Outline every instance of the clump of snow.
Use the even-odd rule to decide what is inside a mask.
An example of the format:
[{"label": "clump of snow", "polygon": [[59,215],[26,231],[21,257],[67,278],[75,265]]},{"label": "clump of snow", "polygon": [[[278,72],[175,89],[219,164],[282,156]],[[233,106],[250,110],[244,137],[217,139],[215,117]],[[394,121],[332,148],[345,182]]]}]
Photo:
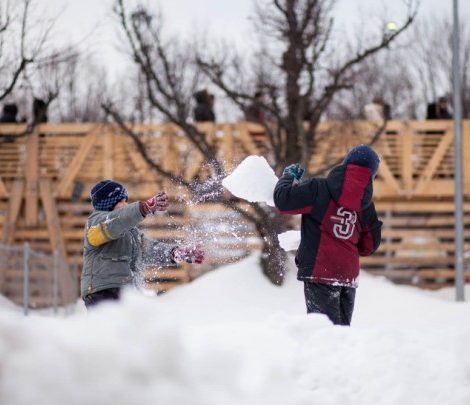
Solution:
[{"label": "clump of snow", "polygon": [[285,232],[278,235],[280,246],[286,251],[290,251],[297,250],[299,246],[301,237],[301,235],[300,231],[296,230],[291,230]]},{"label": "clump of snow", "polygon": [[73,316],[56,318],[33,315],[26,317],[5,307],[0,312],[0,403],[20,405],[35,403],[60,404],[106,403],[129,404],[236,404],[305,405],[314,403],[327,404],[444,404],[462,405],[470,403],[470,324],[470,303],[445,302],[413,288],[395,286],[386,280],[362,274],[351,328],[334,326],[322,315],[306,315],[302,283],[296,280],[292,262],[284,285],[280,287],[269,284],[258,266],[259,257],[254,255],[242,261],[210,273],[189,284],[158,297],[146,297],[132,290],[126,291],[121,302],[104,304],[88,314],[83,311]]},{"label": "clump of snow", "polygon": [[246,200],[250,202],[263,202],[274,207],[273,196],[273,192],[278,179],[274,172],[264,157],[251,155],[244,159],[231,174],[222,181],[223,186],[229,190],[235,196]]}]

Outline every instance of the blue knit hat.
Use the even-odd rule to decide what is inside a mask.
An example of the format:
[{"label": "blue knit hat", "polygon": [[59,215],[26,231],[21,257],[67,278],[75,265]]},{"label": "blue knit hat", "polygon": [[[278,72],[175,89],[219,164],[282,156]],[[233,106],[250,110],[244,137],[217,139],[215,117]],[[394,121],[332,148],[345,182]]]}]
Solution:
[{"label": "blue knit hat", "polygon": [[119,202],[124,199],[128,200],[128,194],[126,188],[122,185],[118,183],[111,180],[103,180],[98,183],[92,188],[91,193],[91,201],[93,206],[95,210],[106,211],[112,211],[115,205]]},{"label": "blue knit hat", "polygon": [[374,177],[377,173],[380,161],[380,159],[376,152],[370,147],[363,144],[361,144],[354,147],[349,151],[344,160],[342,164],[353,164],[365,167],[368,167],[371,171]]}]

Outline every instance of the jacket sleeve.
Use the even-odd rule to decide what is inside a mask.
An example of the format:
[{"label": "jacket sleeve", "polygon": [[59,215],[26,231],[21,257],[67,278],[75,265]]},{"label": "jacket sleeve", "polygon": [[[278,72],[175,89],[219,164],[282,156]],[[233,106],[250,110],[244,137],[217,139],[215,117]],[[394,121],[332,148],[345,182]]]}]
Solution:
[{"label": "jacket sleeve", "polygon": [[285,175],[280,178],[275,187],[274,194],[274,201],[276,208],[278,208],[281,214],[288,215],[306,214],[311,212],[313,208],[313,203],[316,197],[318,190],[318,183],[316,179],[312,179],[298,184],[294,184],[294,178],[291,176]]},{"label": "jacket sleeve", "polygon": [[172,252],[176,245],[177,244],[166,243],[156,240],[151,239],[147,237],[141,232],[139,232],[140,244],[141,252],[141,258],[144,264],[149,265],[170,265],[175,263],[172,259]]},{"label": "jacket sleeve", "polygon": [[358,248],[360,256],[368,256],[375,252],[380,245],[381,241],[381,228],[383,223],[378,219],[374,204],[372,203],[363,213],[363,228],[358,244]]},{"label": "jacket sleeve", "polygon": [[125,232],[136,226],[140,222],[144,219],[144,218],[140,211],[139,202],[135,202],[117,210],[108,212],[106,211],[98,211],[90,218],[87,224],[86,234],[86,238],[89,244],[94,247],[102,245],[112,240],[117,239]]}]

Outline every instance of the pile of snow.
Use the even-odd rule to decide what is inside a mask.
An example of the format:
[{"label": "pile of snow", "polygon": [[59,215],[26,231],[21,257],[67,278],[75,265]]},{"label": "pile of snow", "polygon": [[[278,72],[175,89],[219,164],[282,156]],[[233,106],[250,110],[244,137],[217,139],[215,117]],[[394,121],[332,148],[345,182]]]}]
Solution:
[{"label": "pile of snow", "polygon": [[323,315],[305,315],[302,284],[295,279],[295,271],[289,270],[284,287],[271,285],[261,273],[256,255],[239,263],[224,267],[162,296],[146,297],[135,291],[127,291],[121,303],[104,304],[88,314],[83,311],[67,318],[54,318],[35,315],[23,317],[20,312],[4,308],[0,313],[0,404],[26,404],[37,403],[60,404],[106,403],[127,404],[325,404],[470,404],[470,303],[446,302],[409,287],[397,287],[382,279],[362,274],[352,328],[333,326]]},{"label": "pile of snow", "polygon": [[252,155],[244,159],[231,174],[224,179],[222,183],[224,187],[228,189],[235,196],[246,200],[250,202],[264,202],[270,206],[274,206],[273,197],[273,192],[278,179],[274,172],[264,157]]},{"label": "pile of snow", "polygon": [[[103,304],[87,314],[84,307],[73,316],[50,317],[43,313],[23,317],[20,309],[0,301],[0,404],[28,405],[33,403],[81,405],[85,403],[218,405],[223,404],[292,405],[329,404],[443,404],[464,405],[470,402],[470,303],[455,303],[409,287],[398,287],[381,278],[373,278],[363,274],[360,278],[352,327],[333,326],[324,315],[306,315],[302,284],[296,280],[293,262],[282,287],[272,286],[262,274],[258,256],[254,255],[238,263],[221,268],[162,296],[149,297],[132,290],[125,291],[122,302]],[[263,158],[250,156],[224,181],[224,185],[236,195],[251,201],[272,202],[272,192],[277,179]],[[285,250],[296,249],[299,233],[289,232],[279,236]]]}]

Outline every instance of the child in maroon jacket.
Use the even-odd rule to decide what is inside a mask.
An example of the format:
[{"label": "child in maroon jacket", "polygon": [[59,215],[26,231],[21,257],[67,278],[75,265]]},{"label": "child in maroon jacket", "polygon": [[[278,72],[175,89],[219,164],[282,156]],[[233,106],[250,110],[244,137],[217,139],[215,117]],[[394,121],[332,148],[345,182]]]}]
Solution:
[{"label": "child in maroon jacket", "polygon": [[334,168],[326,178],[315,178],[299,183],[304,171],[298,164],[288,166],[276,185],[274,193],[274,201],[281,214],[295,215],[302,214],[301,231],[301,240],[296,257],[296,263],[298,267],[298,279],[304,282],[305,299],[308,313],[325,313],[334,324],[350,325],[354,306],[355,294],[359,272],[359,256],[371,255],[380,245],[382,221],[378,220],[372,199],[373,191],[373,180],[376,176],[380,160],[375,151],[367,145],[358,145],[349,151],[342,164]]}]

